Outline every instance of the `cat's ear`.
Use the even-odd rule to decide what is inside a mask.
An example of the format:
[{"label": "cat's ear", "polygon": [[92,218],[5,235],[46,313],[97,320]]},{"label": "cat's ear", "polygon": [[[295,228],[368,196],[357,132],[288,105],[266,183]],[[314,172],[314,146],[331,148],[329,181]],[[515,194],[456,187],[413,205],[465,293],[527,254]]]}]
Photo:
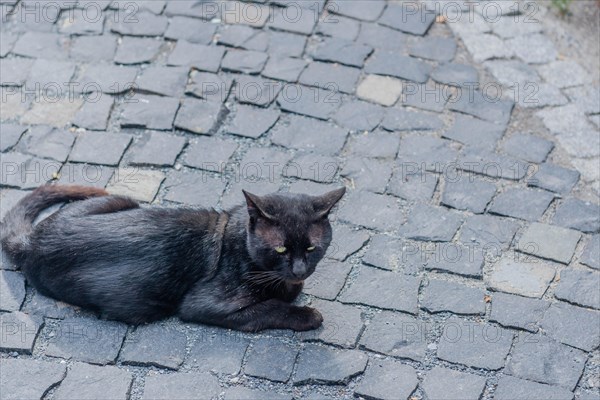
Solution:
[{"label": "cat's ear", "polygon": [[263,199],[256,195],[248,192],[242,189],[244,195],[246,200],[248,212],[250,216],[255,218],[258,217],[262,217],[270,220],[274,220],[273,216],[270,215],[266,212]]},{"label": "cat's ear", "polygon": [[313,201],[313,206],[317,219],[321,218],[326,217],[334,206],[335,206],[345,193],[346,189],[347,188],[344,187],[331,191],[320,196],[315,197]]}]

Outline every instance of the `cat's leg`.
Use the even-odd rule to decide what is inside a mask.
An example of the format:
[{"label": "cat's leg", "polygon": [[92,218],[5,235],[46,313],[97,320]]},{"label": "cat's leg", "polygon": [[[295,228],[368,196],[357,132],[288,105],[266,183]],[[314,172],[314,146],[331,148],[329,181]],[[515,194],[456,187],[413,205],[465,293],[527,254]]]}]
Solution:
[{"label": "cat's leg", "polygon": [[210,324],[232,329],[255,332],[266,329],[291,329],[297,331],[305,331],[318,328],[323,323],[323,317],[317,310],[309,307],[292,305],[279,299],[271,299],[241,308],[232,300],[226,303],[215,303],[215,299],[199,299],[194,296],[196,301],[189,298],[184,299],[179,311],[179,317],[185,321]]},{"label": "cat's leg", "polygon": [[137,208],[139,208],[139,203],[131,198],[120,196],[111,195],[102,197],[92,198],[87,200],[71,203],[68,207],[64,208],[63,216],[70,216],[77,217],[82,216],[112,213]]}]

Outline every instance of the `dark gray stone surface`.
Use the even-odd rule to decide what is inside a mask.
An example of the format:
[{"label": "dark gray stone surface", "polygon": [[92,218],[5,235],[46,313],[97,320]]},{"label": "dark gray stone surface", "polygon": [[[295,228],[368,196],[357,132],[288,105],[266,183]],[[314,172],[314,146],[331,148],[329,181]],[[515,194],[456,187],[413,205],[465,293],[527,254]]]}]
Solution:
[{"label": "dark gray stone surface", "polygon": [[120,42],[115,55],[114,61],[118,64],[124,64],[129,65],[150,62],[158,55],[161,46],[161,42],[151,38],[145,38],[129,37],[125,36]]},{"label": "dark gray stone surface", "polygon": [[174,127],[195,133],[208,135],[212,134],[215,130],[223,112],[221,104],[214,102],[209,102],[191,98],[188,97],[182,102],[174,122]]},{"label": "dark gray stone surface", "polygon": [[300,336],[302,340],[323,342],[329,344],[346,348],[354,348],[361,333],[363,328],[362,313],[360,309],[354,306],[339,304],[341,303],[321,300],[316,300],[311,303],[311,307],[316,308],[323,315],[324,321],[322,327],[314,331],[302,332]]},{"label": "dark gray stone surface", "polygon": [[483,272],[485,248],[476,244],[470,243],[465,246],[452,243],[440,243],[433,252],[424,247],[420,252],[422,258],[427,258],[425,269],[447,272],[470,277],[481,277]]},{"label": "dark gray stone surface", "polygon": [[44,322],[42,317],[35,315],[31,315],[18,311],[0,314],[0,325],[2,329],[2,335],[0,338],[0,350],[27,354],[31,354],[36,340]]},{"label": "dark gray stone surface", "polygon": [[493,289],[500,291],[516,294],[524,296],[540,298],[546,291],[556,272],[554,267],[544,262],[530,258],[525,257],[522,259],[505,255],[497,262],[488,278],[488,286]]},{"label": "dark gray stone surface", "polygon": [[176,46],[168,57],[168,65],[193,67],[201,71],[212,72],[216,72],[218,71],[225,52],[225,48],[218,46],[208,46],[200,44],[191,43],[184,40],[178,40]]},{"label": "dark gray stone surface", "polygon": [[261,74],[267,78],[286,81],[293,83],[297,82],[302,72],[308,63],[304,60],[295,58],[276,56],[274,57],[270,57]]},{"label": "dark gray stone surface", "polygon": [[172,166],[186,143],[186,139],[180,136],[170,135],[158,132],[151,132],[134,145],[130,151],[131,155],[129,161],[131,164],[164,166]]},{"label": "dark gray stone surface", "polygon": [[524,333],[519,336],[512,352],[511,357],[506,366],[505,373],[522,379],[561,386],[571,390],[575,387],[582,374],[586,358],[584,353],[579,350],[566,346],[540,335],[533,335]]},{"label": "dark gray stone surface", "polygon": [[427,285],[422,289],[423,299],[421,302],[421,307],[433,313],[440,312],[451,312],[456,314],[471,315],[481,315],[485,314],[484,291],[480,289],[471,287],[465,285],[438,279],[430,279]]},{"label": "dark gray stone surface", "polygon": [[351,265],[349,263],[345,263],[329,260],[323,260],[316,269],[315,273],[305,281],[304,292],[323,299],[334,300],[345,284],[346,280],[351,269]]},{"label": "dark gray stone surface", "polygon": [[410,201],[427,201],[432,198],[438,183],[438,176],[432,173],[422,171],[414,173],[415,167],[415,163],[410,162],[406,164],[400,164],[394,173],[389,183],[389,192],[394,195]]},{"label": "dark gray stone surface", "polygon": [[383,360],[371,359],[362,380],[359,384],[355,391],[358,395],[373,399],[383,399],[392,398],[401,399],[408,398],[416,388],[418,383],[417,375],[415,369],[410,366],[391,360]]},{"label": "dark gray stone surface", "polygon": [[415,58],[404,56],[395,51],[383,50],[378,50],[370,57],[365,66],[365,72],[374,74],[387,75],[402,79],[419,83],[426,83],[432,69],[430,65]]},{"label": "dark gray stone surface", "polygon": [[[135,96],[127,101],[124,105],[121,117],[121,127],[137,127],[160,130],[168,130],[172,129],[175,116],[180,106],[179,100],[175,98],[158,96]],[[187,102],[193,100],[187,99],[183,102],[182,110],[187,110]]]},{"label": "dark gray stone surface", "polygon": [[382,195],[373,194],[368,192],[358,192],[348,194],[345,202],[338,211],[338,215],[341,220],[349,222],[353,224],[382,231],[397,229],[400,222],[404,220],[403,214],[396,205],[396,201],[393,197]]},{"label": "dark gray stone surface", "polygon": [[393,4],[388,6],[379,20],[379,23],[407,33],[423,36],[435,20],[435,13],[422,9],[416,10],[410,9],[400,4]]},{"label": "dark gray stone surface", "polygon": [[198,338],[192,345],[189,353],[187,357],[186,362],[202,371],[211,371],[234,375],[238,374],[242,365],[242,360],[250,342],[247,338],[243,337],[239,332],[225,330],[217,328],[203,328]]},{"label": "dark gray stone surface", "polygon": [[[104,132],[100,133],[92,132],[84,132],[79,135],[69,157],[69,161],[84,162],[94,164],[100,164],[112,166],[117,166],[123,154],[131,141],[131,136],[126,134],[121,133],[117,134]],[[99,147],[106,150],[102,152],[96,151]]]},{"label": "dark gray stone surface", "polygon": [[517,248],[522,252],[545,258],[567,264],[571,260],[578,242],[582,235],[577,231],[540,223],[533,223],[524,231],[517,244]]},{"label": "dark gray stone surface", "polygon": [[542,384],[523,379],[515,378],[511,376],[503,376],[499,379],[495,394],[495,398],[499,400],[526,400],[536,398],[552,400],[573,400],[573,393],[566,389],[551,385]]},{"label": "dark gray stone surface", "polygon": [[492,370],[497,370],[503,367],[513,341],[513,335],[511,331],[488,324],[474,322],[462,320],[456,317],[451,317],[443,323],[443,330],[438,347],[437,356],[441,359],[454,363],[466,365],[471,367]]},{"label": "dark gray stone surface", "polygon": [[430,60],[443,62],[444,61],[451,61],[455,55],[457,46],[454,40],[450,38],[442,38],[430,37],[417,42],[409,47],[409,54],[412,56]]},{"label": "dark gray stone surface", "polygon": [[392,173],[392,164],[383,160],[377,160],[362,158],[354,158],[347,162],[339,174],[352,181],[355,187],[361,190],[366,190],[378,193],[383,193],[386,187]]},{"label": "dark gray stone surface", "polygon": [[96,398],[127,399],[131,390],[132,377],[131,373],[113,366],[106,366],[102,367],[89,365],[84,363],[74,363],[70,368],[65,379],[55,393],[56,398],[68,400],[91,400]]},{"label": "dark gray stone surface", "polygon": [[432,71],[431,78],[435,81],[446,85],[457,86],[472,85],[479,82],[477,70],[469,65],[454,63],[447,63],[440,65]]},{"label": "dark gray stone surface", "polygon": [[180,16],[175,16],[170,19],[169,25],[165,33],[165,38],[176,40],[184,40],[193,43],[208,45],[212,42],[217,26],[209,22],[202,21],[195,18],[191,18]]},{"label": "dark gray stone surface", "polygon": [[277,98],[277,102],[282,110],[315,118],[325,120],[329,119],[337,110],[341,105],[341,98],[338,93],[328,90],[298,85],[286,85]]},{"label": "dark gray stone surface", "polygon": [[517,158],[535,163],[541,163],[545,161],[549,153],[554,148],[554,144],[552,142],[534,135],[523,133],[513,135],[502,144],[501,149],[506,153]]},{"label": "dark gray stone surface", "polygon": [[76,126],[90,130],[97,130],[102,131],[107,129],[110,116],[114,103],[113,98],[107,95],[99,97],[97,100],[91,101],[86,101],[76,114],[73,123]]},{"label": "dark gray stone surface", "polygon": [[550,191],[561,194],[568,194],[576,184],[579,181],[580,175],[578,171],[561,167],[553,164],[545,163],[540,165],[538,170],[529,178],[528,185],[541,188]]},{"label": "dark gray stone surface", "polygon": [[277,339],[262,338],[253,343],[252,347],[248,351],[247,360],[244,369],[245,374],[279,382],[287,382],[291,375],[298,352],[296,349],[284,343]]},{"label": "dark gray stone surface", "polygon": [[461,177],[457,180],[447,180],[445,184],[444,191],[442,197],[442,204],[461,210],[466,210],[478,214],[484,212],[487,206],[496,192],[496,186],[492,183],[475,178],[471,179],[467,177]]},{"label": "dark gray stone surface", "polygon": [[58,129],[54,129],[44,126],[31,127],[23,137],[21,143],[25,151],[41,158],[49,158],[61,162],[66,161],[72,146],[75,140],[75,134],[66,130]]},{"label": "dark gray stone surface", "polygon": [[250,74],[257,74],[261,72],[267,62],[268,56],[266,53],[262,52],[242,50],[228,50],[223,59],[221,66],[223,70]]},{"label": "dark gray stone surface", "polygon": [[524,329],[533,332],[537,332],[539,322],[550,305],[546,300],[533,299],[499,292],[492,295],[492,304],[491,308],[490,321],[494,321],[508,328],[515,328]]},{"label": "dark gray stone surface", "polygon": [[0,369],[2,369],[2,374],[0,374],[0,382],[3,392],[3,397],[9,399],[34,399],[43,398],[44,394],[53,386],[63,380],[66,372],[66,366],[42,361],[27,359],[18,359],[2,358],[0,361]]},{"label": "dark gray stone surface", "polygon": [[357,350],[339,350],[317,345],[307,344],[301,352],[298,357],[296,370],[294,378],[294,384],[312,383],[341,384],[348,382],[351,378],[361,373],[365,370],[368,359],[366,354]]},{"label": "dark gray stone surface", "polygon": [[435,130],[439,129],[443,126],[443,122],[436,116],[427,113],[410,111],[400,108],[390,108],[387,111],[382,123],[383,128],[390,131],[406,131]]},{"label": "dark gray stone surface", "polygon": [[455,111],[471,115],[486,121],[502,125],[507,123],[510,119],[510,115],[514,105],[513,101],[506,99],[496,99],[496,98],[478,91],[475,91],[471,93],[463,92],[461,96],[454,101],[449,105],[449,109]]},{"label": "dark gray stone surface", "polygon": [[574,270],[566,269],[560,272],[560,280],[555,290],[555,297],[581,306],[600,309],[600,292],[597,287],[600,281],[600,273],[581,269]]},{"label": "dark gray stone surface", "polygon": [[173,329],[169,329],[157,324],[141,325],[134,332],[129,334],[125,340],[118,359],[125,364],[162,367],[172,369],[178,369],[183,362],[187,344],[187,340],[185,334]]},{"label": "dark gray stone surface", "polygon": [[25,297],[25,283],[24,276],[19,272],[0,270],[0,310],[5,311],[17,311],[20,309]]},{"label": "dark gray stone surface", "polygon": [[[497,195],[489,207],[489,212],[495,214],[517,218],[532,221],[536,221],[540,219],[554,198],[553,194],[546,191],[527,189],[521,189],[513,188]],[[520,207],[513,207],[516,203]]]},{"label": "dark gray stone surface", "polygon": [[590,267],[596,269],[600,270],[600,235],[596,234],[597,235],[592,236],[585,247],[580,259],[581,263]]},{"label": "dark gray stone surface", "polygon": [[465,399],[479,399],[484,390],[486,381],[485,377],[441,367],[435,367],[428,372],[422,384],[424,392],[427,394],[428,398],[442,400]]},{"label": "dark gray stone surface", "polygon": [[150,66],[142,71],[136,81],[136,86],[137,90],[165,96],[176,97],[180,97],[184,92],[188,79],[188,75],[189,69],[184,67],[162,67]]},{"label": "dark gray stone surface", "polygon": [[275,127],[271,129],[271,139],[273,143],[285,147],[310,151],[315,151],[326,154],[335,154],[339,152],[344,145],[348,133],[346,129],[341,128],[328,123],[309,118],[298,116],[290,116],[287,121],[281,120]]},{"label": "dark gray stone surface", "polygon": [[453,125],[446,131],[442,133],[443,137],[474,147],[493,148],[498,140],[503,136],[506,128],[502,126],[459,114],[455,114],[455,120]]},{"label": "dark gray stone surface", "polygon": [[183,159],[184,164],[191,167],[201,169],[212,171],[223,171],[225,166],[238,147],[238,144],[232,141],[228,141],[209,137],[201,137],[189,143]]},{"label": "dark gray stone surface", "polygon": [[366,58],[370,55],[373,50],[373,48],[367,45],[361,44],[356,44],[355,42],[333,37],[331,38],[325,38],[321,43],[317,44],[311,55],[315,60],[338,63],[350,66],[358,67],[362,67]]},{"label": "dark gray stone surface", "polygon": [[382,131],[375,131],[352,136],[348,141],[346,148],[348,152],[354,156],[362,157],[381,158],[394,158],[398,152],[400,140],[397,135]]},{"label": "dark gray stone surface", "polygon": [[401,141],[400,150],[398,154],[398,160],[408,168],[410,166],[413,171],[418,171],[424,169],[428,171],[434,171],[439,172],[448,171],[454,164],[458,154],[456,150],[450,146],[451,142],[436,137],[425,135],[415,135],[404,136]]},{"label": "dark gray stone surface", "polygon": [[179,399],[192,399],[197,398],[200,392],[203,398],[210,399],[217,399],[222,390],[218,383],[218,379],[208,373],[176,373],[178,374],[160,375],[150,375],[145,378],[144,385],[143,400],[167,400],[176,398]]},{"label": "dark gray stone surface", "polygon": [[319,87],[324,89],[346,93],[353,93],[356,86],[361,72],[358,68],[353,68],[342,65],[322,62],[312,62],[305,68],[300,76],[299,81],[303,85]]},{"label": "dark gray stone surface", "polygon": [[8,150],[16,145],[22,136],[27,130],[27,127],[14,124],[4,124],[4,123],[0,125],[0,129],[2,130],[2,136],[0,139],[0,151],[4,152],[4,151]]},{"label": "dark gray stone surface", "polygon": [[598,233],[600,230],[600,205],[573,198],[566,198],[557,208],[555,214],[552,220],[553,224],[582,231],[588,233]]},{"label": "dark gray stone surface", "polygon": [[401,232],[406,238],[423,241],[446,242],[452,240],[463,220],[462,216],[454,212],[442,208],[418,204],[413,208],[408,217],[406,224],[400,227]]},{"label": "dark gray stone surface", "polygon": [[461,230],[460,237],[461,242],[471,246],[475,246],[484,251],[489,251],[496,255],[500,255],[501,251],[508,248],[512,241],[519,226],[519,223],[513,220],[489,215],[474,215],[467,218]]},{"label": "dark gray stone surface", "polygon": [[598,347],[597,337],[600,335],[600,325],[596,324],[600,316],[600,312],[595,310],[591,310],[575,306],[562,302],[558,302],[552,304],[545,314],[540,324],[541,328],[546,331],[548,335],[563,343],[586,351],[590,351]]}]

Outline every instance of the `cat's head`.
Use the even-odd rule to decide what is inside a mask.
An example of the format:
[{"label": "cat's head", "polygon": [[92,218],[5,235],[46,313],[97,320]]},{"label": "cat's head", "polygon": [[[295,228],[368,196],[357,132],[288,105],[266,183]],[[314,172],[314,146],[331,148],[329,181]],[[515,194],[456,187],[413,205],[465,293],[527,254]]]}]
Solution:
[{"label": "cat's head", "polygon": [[312,196],[301,194],[278,193],[262,196],[258,196],[244,191],[249,215],[247,247],[250,255],[255,264],[263,271],[289,282],[300,283],[313,273],[317,264],[323,257],[332,239],[332,231],[328,218],[330,211],[346,192],[344,187],[319,196]]}]

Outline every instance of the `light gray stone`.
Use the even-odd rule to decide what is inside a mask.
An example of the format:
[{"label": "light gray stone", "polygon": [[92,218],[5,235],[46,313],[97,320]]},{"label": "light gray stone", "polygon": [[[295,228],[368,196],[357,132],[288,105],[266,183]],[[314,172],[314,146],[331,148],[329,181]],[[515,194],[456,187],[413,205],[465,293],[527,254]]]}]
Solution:
[{"label": "light gray stone", "polygon": [[495,264],[488,279],[488,283],[489,287],[495,290],[516,294],[524,296],[540,298],[545,292],[556,273],[555,268],[533,259],[525,260],[530,262],[519,262],[506,255]]},{"label": "light gray stone", "polygon": [[500,400],[528,400],[533,399],[562,400],[573,400],[573,393],[565,388],[533,382],[528,380],[515,378],[511,376],[503,376],[499,379],[495,394],[495,399]]},{"label": "light gray stone", "polygon": [[600,273],[588,270],[572,269],[566,269],[560,272],[560,280],[555,290],[555,297],[581,306],[600,309],[600,292],[599,288],[600,282]]},{"label": "light gray stone", "polygon": [[521,36],[510,39],[506,41],[506,47],[516,56],[526,62],[532,64],[541,64],[553,61],[557,58],[558,52],[550,39],[546,35],[540,34],[533,34],[531,35]]},{"label": "light gray stone", "polygon": [[2,358],[0,361],[0,368],[3,372],[0,375],[0,385],[2,388],[2,398],[8,400],[35,399],[39,399],[43,398],[50,388],[63,380],[66,372],[66,366],[59,364],[29,359],[20,359]]},{"label": "light gray stone", "polygon": [[379,360],[374,358],[370,360],[363,378],[355,390],[355,393],[366,398],[373,399],[407,399],[413,393],[417,386],[418,382],[416,371],[413,367],[391,360]]},{"label": "light gray stone", "polygon": [[126,371],[113,366],[94,366],[82,363],[75,363],[70,368],[65,379],[55,393],[55,398],[62,400],[90,400],[101,398],[120,400],[127,399],[130,391],[132,380],[132,374]]},{"label": "light gray stone", "polygon": [[357,350],[338,350],[311,344],[306,344],[298,357],[296,371],[294,378],[294,385],[310,383],[343,384],[347,383],[351,378],[361,373],[365,370],[367,364],[368,358],[366,354]]},{"label": "light gray stone", "polygon": [[421,303],[421,307],[431,312],[451,312],[456,314],[471,315],[481,315],[485,314],[485,307],[484,297],[485,293],[483,290],[452,282],[438,279],[429,279],[429,281],[422,291],[423,299]]},{"label": "light gray stone", "polygon": [[19,272],[0,270],[0,310],[5,311],[18,311],[20,308],[25,298],[25,281],[23,275]]},{"label": "light gray stone", "polygon": [[508,328],[515,328],[524,329],[533,332],[537,332],[539,322],[550,305],[550,303],[544,300],[535,299],[497,292],[492,295],[492,310],[490,316],[490,320],[498,323]]},{"label": "light gray stone", "polygon": [[540,223],[533,223],[528,227],[519,240],[517,247],[520,251],[540,257],[549,259],[563,263],[568,264],[572,258],[576,247],[581,237],[580,233],[573,230]]},{"label": "light gray stone", "polygon": [[484,390],[486,381],[485,377],[458,371],[447,368],[437,366],[427,373],[422,385],[424,391],[429,399],[444,400],[454,400],[458,399],[471,400],[478,400]]},{"label": "light gray stone", "polygon": [[145,377],[144,390],[142,400],[168,400],[172,399],[191,400],[198,398],[199,394],[204,398],[213,400],[217,398],[222,391],[217,378],[207,373],[178,373],[174,374],[166,374],[162,375],[150,374]]},{"label": "light gray stone", "polygon": [[562,302],[558,302],[552,304],[545,314],[540,324],[541,328],[549,335],[562,343],[587,351],[591,351],[599,347],[597,339],[600,335],[600,326],[598,322],[600,315],[599,311],[585,309]]}]

